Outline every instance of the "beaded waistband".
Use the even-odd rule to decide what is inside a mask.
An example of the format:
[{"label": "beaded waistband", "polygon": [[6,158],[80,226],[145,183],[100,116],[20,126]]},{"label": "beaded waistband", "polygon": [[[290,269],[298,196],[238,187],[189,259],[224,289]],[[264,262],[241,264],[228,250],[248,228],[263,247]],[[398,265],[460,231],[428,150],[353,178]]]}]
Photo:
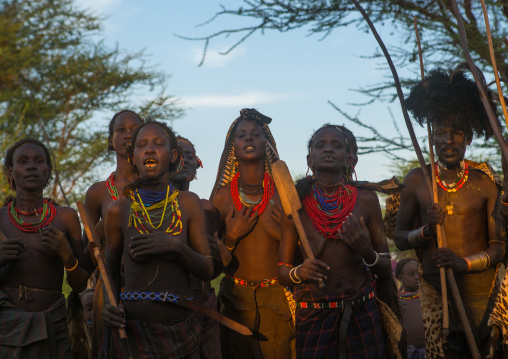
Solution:
[{"label": "beaded waistband", "polygon": [[264,288],[269,287],[275,284],[278,284],[278,279],[276,278],[269,279],[262,281],[250,281],[233,277],[229,274],[226,274],[226,278],[236,285],[252,287],[258,287]]},{"label": "beaded waistband", "polygon": [[356,298],[352,300],[346,299],[336,302],[297,302],[296,304],[297,308],[312,309],[344,309],[348,304],[352,307],[357,306],[375,297],[374,291],[372,291],[366,295]]},{"label": "beaded waistband", "polygon": [[[124,301],[141,301],[143,300],[150,301],[169,302],[177,304],[178,302],[179,296],[168,292],[120,292],[120,299]],[[193,297],[186,297],[185,300],[193,300]]]}]

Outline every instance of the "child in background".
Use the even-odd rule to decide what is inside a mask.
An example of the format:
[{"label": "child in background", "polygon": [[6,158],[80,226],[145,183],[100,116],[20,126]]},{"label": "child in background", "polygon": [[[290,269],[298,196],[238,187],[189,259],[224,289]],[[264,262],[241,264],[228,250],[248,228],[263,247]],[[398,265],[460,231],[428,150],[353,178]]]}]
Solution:
[{"label": "child in background", "polygon": [[399,303],[402,311],[403,325],[407,335],[408,353],[408,359],[425,359],[425,337],[421,310],[420,297],[420,288],[417,263],[416,259],[412,258],[405,258],[398,262],[396,269],[396,278],[401,282],[401,286],[399,290]]}]

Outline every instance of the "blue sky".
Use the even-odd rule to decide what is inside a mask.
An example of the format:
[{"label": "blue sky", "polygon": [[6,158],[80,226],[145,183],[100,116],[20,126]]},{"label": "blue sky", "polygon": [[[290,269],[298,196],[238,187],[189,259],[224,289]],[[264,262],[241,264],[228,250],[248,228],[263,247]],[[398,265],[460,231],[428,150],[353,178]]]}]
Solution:
[{"label": "blue sky", "polygon": [[[251,107],[272,118],[271,130],[275,138],[281,159],[285,160],[294,175],[306,173],[306,143],[312,132],[327,122],[347,125],[356,135],[369,134],[350,123],[328,104],[328,99],[353,116],[359,112],[359,117],[365,122],[378,128],[387,136],[394,131],[389,106],[401,129],[405,131],[399,104],[376,104],[361,107],[350,105],[368,100],[353,90],[380,82],[391,76],[388,70],[380,69],[379,61],[361,57],[372,55],[377,47],[374,37],[353,27],[339,29],[321,42],[319,35],[307,36],[306,28],[287,33],[266,32],[264,36],[257,33],[226,56],[218,54],[234,44],[237,38],[218,38],[210,43],[205,64],[199,68],[204,42],[183,40],[173,34],[191,37],[200,37],[216,31],[243,25],[237,17],[219,18],[214,22],[201,27],[195,27],[213,16],[221,3],[230,7],[238,6],[240,1],[189,0],[183,1],[148,0],[143,2],[131,0],[78,0],[78,5],[106,17],[104,24],[104,39],[107,44],[129,52],[146,50],[148,65],[172,75],[166,92],[179,98],[187,109],[185,117],[174,122],[174,129],[183,136],[187,137],[196,145],[197,153],[204,163],[204,168],[198,171],[198,180],[191,183],[191,190],[203,198],[208,198],[214,182],[227,130],[242,108]],[[380,154],[361,156],[357,168],[358,178],[375,181],[390,177],[389,160]],[[395,44],[398,40],[386,30],[380,32],[386,42]],[[97,114],[103,120],[105,132],[111,113]],[[104,168],[104,174],[108,173],[112,168]]]}]

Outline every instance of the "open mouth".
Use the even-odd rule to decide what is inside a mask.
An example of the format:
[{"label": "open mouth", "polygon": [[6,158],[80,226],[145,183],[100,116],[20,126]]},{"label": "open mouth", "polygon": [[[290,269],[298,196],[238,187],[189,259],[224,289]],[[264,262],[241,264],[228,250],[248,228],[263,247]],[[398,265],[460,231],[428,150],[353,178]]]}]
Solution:
[{"label": "open mouth", "polygon": [[131,146],[131,143],[129,142],[125,143],[123,143],[125,144],[122,146],[127,147]]},{"label": "open mouth", "polygon": [[144,161],[144,166],[150,168],[156,167],[155,166],[159,163],[156,160],[152,159],[148,159]]},{"label": "open mouth", "polygon": [[325,156],[321,158],[324,160],[331,160],[331,161],[335,160],[335,158],[331,156]]}]

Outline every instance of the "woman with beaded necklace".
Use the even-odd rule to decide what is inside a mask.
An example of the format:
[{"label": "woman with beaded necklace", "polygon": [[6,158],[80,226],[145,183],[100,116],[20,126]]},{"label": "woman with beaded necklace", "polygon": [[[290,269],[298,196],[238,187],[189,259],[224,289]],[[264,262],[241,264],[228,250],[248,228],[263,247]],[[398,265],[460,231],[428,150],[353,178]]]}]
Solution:
[{"label": "woman with beaded necklace", "polygon": [[[122,358],[128,354],[133,357],[140,358],[155,356],[174,358],[199,358],[200,324],[196,314],[175,304],[181,301],[192,300],[191,274],[204,281],[210,280],[213,269],[205,226],[205,216],[200,200],[194,193],[187,191],[178,191],[170,181],[170,172],[174,171],[180,155],[175,135],[165,123],[150,121],[140,126],[134,134],[129,151],[133,168],[139,175],[138,179],[128,186],[125,193],[128,197],[112,202],[107,210],[105,222],[106,246],[106,267],[115,298],[122,301],[118,308],[105,304],[103,313],[105,327],[99,358]],[[126,346],[121,345],[116,328],[125,328],[128,337]],[[120,284],[120,271],[122,256],[124,261],[124,289]]]},{"label": "woman with beaded necklace", "polygon": [[[100,238],[102,239],[101,244],[103,256],[105,247],[104,230],[104,220],[108,206],[112,202],[123,197],[123,192],[126,185],[134,180],[138,176],[133,172],[127,156],[127,149],[131,144],[133,132],[144,122],[139,115],[130,110],[122,110],[114,115],[109,124],[108,151],[115,151],[116,161],[116,168],[109,176],[107,180],[98,182],[90,186],[86,193],[85,202],[85,206],[90,216],[89,221],[96,225],[96,229]],[[96,289],[94,292],[94,298],[92,328],[92,358],[97,358],[99,346],[102,335],[102,310],[104,303],[104,298],[102,282],[102,278],[98,277],[96,284]],[[93,262],[87,249],[85,249],[86,257],[86,268],[90,274],[97,268]],[[83,235],[85,246],[88,244],[88,239],[84,231]]]},{"label": "woman with beaded necklace", "polygon": [[[344,180],[350,149],[347,139],[340,127],[327,124],[316,131],[309,141],[307,162],[314,175],[299,181],[297,187],[303,207],[300,211],[301,219],[316,259],[306,258],[303,264],[296,266],[294,260],[298,239],[297,231],[289,219],[283,215],[281,222],[282,234],[278,279],[282,285],[295,285],[295,298],[297,302],[296,323],[296,336],[297,358],[384,358],[386,354],[379,313],[376,302],[371,272],[381,278],[391,278],[391,268],[378,199],[373,191],[355,187]],[[319,287],[320,282],[326,282],[324,288]]]},{"label": "woman with beaded necklace", "polygon": [[252,109],[243,109],[229,130],[220,163],[218,176],[210,199],[221,214],[222,236],[225,244],[233,255],[233,260],[226,270],[226,276],[222,283],[220,297],[223,314],[245,325],[265,338],[261,340],[242,336],[226,328],[221,332],[223,358],[270,358],[285,359],[291,357],[291,347],[294,343],[293,320],[284,288],[276,281],[280,235],[280,215],[281,203],[271,175],[271,164],[278,159],[275,142],[268,127],[271,119]]}]

